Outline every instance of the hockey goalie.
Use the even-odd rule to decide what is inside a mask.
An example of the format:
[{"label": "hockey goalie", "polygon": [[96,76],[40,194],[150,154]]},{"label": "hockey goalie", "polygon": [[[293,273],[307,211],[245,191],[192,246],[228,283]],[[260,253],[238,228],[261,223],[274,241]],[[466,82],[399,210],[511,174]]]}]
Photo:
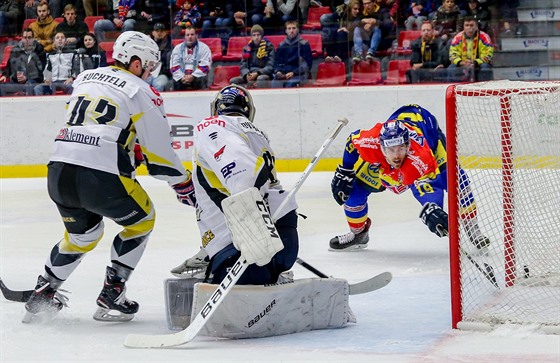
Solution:
[{"label": "hockey goalie", "polygon": [[[166,298],[168,322],[171,329],[184,329],[197,314],[208,315],[207,309],[216,309],[201,331],[202,335],[236,338],[263,337],[316,329],[341,327],[354,320],[348,306],[348,282],[337,279],[307,279],[287,282],[279,277],[286,274],[296,261],[299,244],[297,229],[296,201],[292,198],[282,210],[278,210],[286,195],[277,178],[274,155],[267,136],[253,124],[255,110],[251,96],[243,87],[231,85],[220,90],[211,104],[211,116],[199,122],[195,128],[194,139],[196,147],[193,153],[193,179],[197,196],[197,220],[203,247],[199,254],[171,271],[179,277],[192,276],[190,269],[198,267],[208,283],[197,283],[203,280],[192,278],[166,280]],[[229,294],[218,306],[211,307],[206,301],[220,299],[216,284],[227,284],[226,274],[239,268],[236,263],[242,255],[249,265]]]}]

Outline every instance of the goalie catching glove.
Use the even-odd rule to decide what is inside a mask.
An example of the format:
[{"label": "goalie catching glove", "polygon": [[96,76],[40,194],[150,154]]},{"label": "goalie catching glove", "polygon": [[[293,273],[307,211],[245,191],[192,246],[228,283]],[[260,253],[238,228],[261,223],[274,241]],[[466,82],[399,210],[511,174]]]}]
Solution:
[{"label": "goalie catching glove", "polygon": [[231,233],[234,247],[241,252],[241,256],[250,264],[256,263],[259,266],[263,266],[270,262],[273,256],[285,247],[280,238],[270,214],[268,204],[262,197],[257,188],[253,187],[241,192],[233,195],[223,200],[222,205],[223,212],[226,218],[227,225]]},{"label": "goalie catching glove", "polygon": [[436,204],[432,202],[429,202],[424,204],[420,214],[420,217],[425,225],[427,225],[431,232],[435,234],[440,237],[448,236],[448,214],[440,207]]},{"label": "goalie catching glove", "polygon": [[186,173],[188,177],[187,180],[181,183],[173,185],[172,187],[175,191],[177,195],[177,198],[181,203],[195,207],[196,203],[196,199],[193,182],[192,181],[192,177],[191,172],[187,170]]},{"label": "goalie catching glove", "polygon": [[352,192],[354,179],[355,179],[355,173],[353,169],[346,169],[339,165],[336,170],[333,178],[331,182],[331,189],[335,200],[339,205],[343,205],[348,199],[351,192]]}]

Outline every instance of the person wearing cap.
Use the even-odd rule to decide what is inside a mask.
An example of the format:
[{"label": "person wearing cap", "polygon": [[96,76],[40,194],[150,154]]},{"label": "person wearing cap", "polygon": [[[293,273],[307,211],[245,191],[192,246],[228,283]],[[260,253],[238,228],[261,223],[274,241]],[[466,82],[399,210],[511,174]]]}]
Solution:
[{"label": "person wearing cap", "polygon": [[173,49],[171,37],[166,30],[164,23],[155,23],[150,36],[156,43],[160,51],[161,67],[160,73],[156,77],[150,76],[145,81],[158,91],[161,92],[170,90],[171,86],[170,82],[171,78],[170,69],[170,61],[171,53]]},{"label": "person wearing cap", "polygon": [[240,76],[231,78],[230,83],[241,85],[246,85],[249,87],[265,88],[270,86],[269,82],[272,78],[275,54],[274,45],[264,37],[264,29],[259,25],[254,25],[251,29],[251,41],[242,49],[242,57],[240,67]]},{"label": "person wearing cap", "polygon": [[196,28],[200,25],[202,20],[202,16],[197,5],[196,5],[194,0],[186,0],[181,4],[181,8],[176,13],[173,21],[173,25],[171,37],[174,39],[177,39],[181,37],[181,33],[186,27],[191,26]]}]

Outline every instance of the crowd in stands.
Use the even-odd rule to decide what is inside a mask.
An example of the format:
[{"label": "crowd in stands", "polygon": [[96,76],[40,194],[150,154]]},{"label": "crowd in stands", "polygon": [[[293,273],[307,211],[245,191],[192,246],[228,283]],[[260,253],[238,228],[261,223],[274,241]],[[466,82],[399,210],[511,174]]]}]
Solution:
[{"label": "crowd in stands", "polygon": [[[73,80],[84,70],[112,64],[111,44],[122,31],[136,30],[151,35],[161,49],[162,68],[159,77],[146,80],[158,91],[209,89],[213,86],[211,76],[216,67],[237,65],[239,70],[226,80],[253,88],[278,87],[298,87],[312,84],[314,65],[321,63],[343,63],[348,80],[356,64],[380,62],[386,70],[388,60],[407,60],[406,79],[408,83],[492,80],[492,57],[498,38],[508,36],[516,31],[516,0],[241,0],[6,0],[0,0],[0,39],[11,52],[4,51],[0,80],[0,95],[30,95],[63,94],[71,92]],[[233,37],[243,37],[244,45],[238,58],[227,55]],[[312,49],[305,34],[321,34],[322,49]],[[407,47],[399,43],[399,32],[414,31],[415,37]],[[216,39],[218,46],[209,46],[211,37]]]}]

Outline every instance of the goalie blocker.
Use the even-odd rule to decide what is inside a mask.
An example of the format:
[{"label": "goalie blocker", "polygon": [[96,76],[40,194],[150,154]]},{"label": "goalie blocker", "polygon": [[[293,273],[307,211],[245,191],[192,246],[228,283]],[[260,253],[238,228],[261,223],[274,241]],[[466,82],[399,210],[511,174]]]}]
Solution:
[{"label": "goalie blocker", "polygon": [[[207,336],[226,338],[256,338],[281,335],[312,330],[339,328],[356,321],[349,307],[349,286],[346,280],[331,278],[327,279],[307,278],[284,284],[268,285],[236,285],[205,325],[199,334]],[[199,312],[206,315],[207,301],[213,298],[216,291],[216,285],[200,283],[195,279],[169,279],[165,281],[167,322],[171,330],[185,329]]]}]

